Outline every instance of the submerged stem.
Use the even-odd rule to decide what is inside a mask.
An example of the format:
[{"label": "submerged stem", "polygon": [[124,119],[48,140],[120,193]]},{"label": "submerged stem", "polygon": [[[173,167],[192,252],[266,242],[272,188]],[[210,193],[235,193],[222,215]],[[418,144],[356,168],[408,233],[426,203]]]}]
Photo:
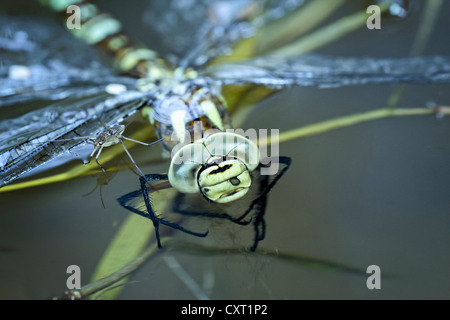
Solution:
[{"label": "submerged stem", "polygon": [[171,248],[171,250],[182,253],[197,254],[206,256],[217,255],[243,255],[241,254],[252,255],[270,257],[287,261],[293,263],[312,267],[316,267],[350,273],[358,275],[366,275],[365,269],[355,267],[335,262],[291,252],[276,248],[265,248],[261,247],[252,252],[249,248],[241,247],[219,247],[180,242],[175,242]]},{"label": "submerged stem", "polygon": [[83,286],[78,290],[72,290],[64,293],[62,299],[82,299],[86,298],[107,288],[114,285],[118,282],[125,278],[135,271],[145,263],[156,256],[160,253],[164,251],[163,249],[158,249],[156,243],[149,247],[145,250],[138,256],[132,261],[120,269],[98,280],[92,282]]},{"label": "submerged stem", "polygon": [[[424,51],[427,43],[435,27],[441,12],[441,8],[444,0],[431,0],[426,2],[424,10],[421,15],[419,27],[414,41],[411,50],[410,56],[415,57],[420,56]],[[396,86],[388,100],[388,107],[393,109],[398,105],[401,98],[406,88],[405,84]]]},{"label": "submerged stem", "polygon": [[106,277],[83,286],[80,290],[70,291],[64,294],[63,298],[76,299],[82,299],[113,286],[117,286],[117,283],[135,271],[145,263],[156,257],[160,253],[168,251],[180,253],[197,254],[205,256],[220,255],[249,255],[271,257],[306,266],[344,272],[356,275],[366,276],[365,269],[355,267],[331,261],[290,252],[274,248],[259,248],[253,252],[245,247],[222,247],[208,246],[171,240],[170,238],[163,238],[162,240],[166,249],[158,249],[155,244],[144,250],[142,254],[119,270]]}]

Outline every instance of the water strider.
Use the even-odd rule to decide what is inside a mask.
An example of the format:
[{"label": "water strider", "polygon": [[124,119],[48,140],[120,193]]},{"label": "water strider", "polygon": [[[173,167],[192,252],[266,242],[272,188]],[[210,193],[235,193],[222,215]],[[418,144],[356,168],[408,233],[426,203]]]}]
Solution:
[{"label": "water strider", "polygon": [[[203,237],[207,232],[194,232],[158,217],[154,212],[149,198],[148,183],[167,179],[181,194],[198,193],[210,203],[237,201],[244,197],[252,185],[257,189],[245,210],[236,215],[220,212],[196,212],[181,209],[183,196],[178,197],[178,210],[188,214],[206,214],[244,224],[252,222],[255,229],[253,249],[264,236],[265,226],[263,219],[267,194],[289,166],[289,159],[280,157],[278,161],[285,166],[272,178],[258,174],[257,165],[246,163],[245,156],[229,152],[242,146],[258,154],[257,148],[249,139],[225,144],[213,153],[208,146],[211,138],[231,128],[225,99],[221,94],[221,87],[231,85],[265,86],[276,90],[294,85],[330,87],[371,83],[449,83],[449,59],[444,57],[427,57],[398,59],[340,58],[315,55],[293,56],[260,56],[236,63],[209,64],[218,56],[228,51],[233,41],[251,35],[252,29],[270,21],[290,10],[286,0],[273,5],[270,1],[211,2],[199,4],[199,9],[208,13],[197,29],[191,49],[170,61],[162,59],[156,52],[136,43],[122,31],[121,23],[111,16],[101,13],[97,6],[87,2],[75,1],[43,1],[57,11],[64,12],[68,5],[75,4],[81,8],[82,29],[73,31],[76,36],[108,53],[120,75],[97,64],[88,67],[76,61],[64,60],[61,53],[55,53],[55,57],[33,57],[40,47],[47,53],[51,53],[45,45],[54,41],[39,33],[33,33],[34,23],[21,21],[11,17],[7,27],[3,26],[0,41],[0,47],[8,52],[2,70],[0,88],[0,107],[43,99],[57,102],[0,123],[2,141],[0,151],[1,185],[9,184],[29,172],[64,154],[82,142],[73,138],[98,136],[101,131],[96,118],[100,115],[108,128],[113,128],[140,111],[148,117],[165,148],[170,151],[181,142],[186,143],[183,148],[200,149],[201,159],[189,159],[181,165],[171,163],[168,175],[152,174],[141,177],[141,190],[122,197],[120,201],[127,209],[150,218],[157,229],[160,223]],[[191,141],[195,124],[200,122],[203,132],[215,129],[220,132]],[[144,198],[145,212],[128,204],[135,197]],[[127,90],[111,93],[108,89],[112,84],[124,86]],[[45,25],[39,25],[40,31],[47,30]],[[68,53],[72,49],[68,42]],[[65,143],[55,143],[58,139]]]},{"label": "water strider", "polygon": [[[163,140],[163,138],[151,143],[146,143],[124,136],[123,134],[125,130],[125,125],[119,124],[109,127],[104,127],[97,135],[93,136],[75,137],[71,139],[76,140],[84,140],[88,143],[93,145],[94,149],[89,157],[93,158],[95,154],[95,160],[104,173],[107,171],[103,167],[98,160],[103,149],[103,148],[111,146],[120,143],[133,165],[141,176],[145,176],[144,175],[141,170],[136,163],[126,147],[123,140],[133,141],[132,142],[146,146],[150,146]],[[54,142],[61,142],[66,140],[59,139]]]}]

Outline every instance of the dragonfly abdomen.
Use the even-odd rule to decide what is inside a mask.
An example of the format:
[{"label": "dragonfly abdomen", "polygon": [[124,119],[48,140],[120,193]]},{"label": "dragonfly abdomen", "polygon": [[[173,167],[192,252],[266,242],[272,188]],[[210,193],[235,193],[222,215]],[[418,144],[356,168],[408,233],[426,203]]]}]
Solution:
[{"label": "dragonfly abdomen", "polygon": [[74,5],[79,8],[80,28],[68,28],[74,35],[89,44],[95,46],[112,58],[115,69],[121,72],[132,74],[141,77],[149,77],[155,80],[168,77],[171,73],[171,69],[167,62],[159,57],[156,52],[141,45],[136,42],[124,32],[120,21],[108,14],[104,13],[94,4],[88,1],[76,0],[41,0],[39,1],[62,15],[67,19],[68,16],[66,11],[69,6]]}]

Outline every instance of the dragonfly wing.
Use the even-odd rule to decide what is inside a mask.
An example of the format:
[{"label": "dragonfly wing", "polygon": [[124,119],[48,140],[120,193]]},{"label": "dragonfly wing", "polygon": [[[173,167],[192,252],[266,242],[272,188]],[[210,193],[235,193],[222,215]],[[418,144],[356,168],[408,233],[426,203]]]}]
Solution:
[{"label": "dragonfly wing", "polygon": [[[103,94],[96,97],[69,103],[67,101],[28,113],[21,117],[10,120],[0,121],[0,187],[9,183],[56,158],[62,156],[76,146],[84,142],[76,137],[94,136],[103,129],[103,125],[108,126],[119,123],[134,113],[141,105],[141,99],[147,95],[137,91],[129,91],[119,95],[107,97]],[[77,158],[73,156],[66,160]],[[64,140],[58,142],[58,139]]]},{"label": "dragonfly wing", "polygon": [[67,97],[78,98],[89,96],[105,91],[107,85],[114,83],[120,83],[129,87],[134,86],[135,80],[115,75],[101,63],[99,58],[94,50],[72,36],[59,24],[50,20],[45,20],[8,16],[1,16],[0,37],[0,107],[33,100],[59,100]]},{"label": "dragonfly wing", "polygon": [[[156,35],[161,41],[161,52],[166,55],[171,54],[173,63],[182,67],[198,67],[204,65],[217,56],[230,53],[232,45],[238,40],[252,36],[260,26],[271,20],[277,19],[302,5],[304,1],[300,0],[282,0],[278,1],[264,0],[233,0],[229,1],[219,0],[179,1],[172,0],[168,1],[156,1],[150,2],[142,20]],[[168,33],[172,36],[167,37]]]},{"label": "dragonfly wing", "polygon": [[[0,108],[0,186],[7,184],[26,174],[41,168],[51,160],[67,155],[68,151],[85,142],[72,137],[91,136],[96,135],[103,128],[102,124],[111,125],[120,122],[135,112],[141,105],[141,100],[151,92],[144,93],[136,90],[136,79],[117,76],[104,65],[94,49],[70,35],[61,25],[49,19],[43,20],[35,17],[31,19],[14,16],[2,16],[0,28]],[[119,91],[110,91],[113,85],[121,87]],[[75,158],[73,154],[66,159]],[[57,138],[65,141],[56,142]],[[20,102],[32,101],[25,104]]]},{"label": "dragonfly wing", "polygon": [[210,77],[220,85],[239,85],[248,84],[261,85],[276,88],[281,88],[289,86],[316,86],[325,88],[352,85],[360,85],[372,83],[384,84],[389,83],[428,84],[450,83],[450,57],[439,57],[441,56],[392,59],[356,58],[336,57],[310,54],[296,57],[276,56],[264,56],[247,60],[243,63],[235,64],[225,64],[212,66],[205,70],[205,75]]}]

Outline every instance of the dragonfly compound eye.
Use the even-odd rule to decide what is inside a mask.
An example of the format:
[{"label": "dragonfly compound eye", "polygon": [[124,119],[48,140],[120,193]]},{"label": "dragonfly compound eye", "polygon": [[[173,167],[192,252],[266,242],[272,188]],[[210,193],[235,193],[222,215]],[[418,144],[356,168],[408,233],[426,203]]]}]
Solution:
[{"label": "dragonfly compound eye", "polygon": [[227,203],[238,199],[244,196],[248,191],[251,185],[251,177],[248,169],[244,163],[237,159],[232,159],[216,164],[207,167],[199,172],[197,182],[201,193],[209,200],[218,203]]},{"label": "dragonfly compound eye", "polygon": [[213,202],[222,203],[230,202],[238,199],[244,196],[248,191],[251,184],[251,177],[250,173],[258,167],[259,163],[259,149],[255,143],[243,136],[234,133],[224,132],[219,132],[193,142],[180,148],[173,154],[171,163],[168,174],[168,178],[171,185],[178,191],[182,193],[200,193],[207,199]]}]

